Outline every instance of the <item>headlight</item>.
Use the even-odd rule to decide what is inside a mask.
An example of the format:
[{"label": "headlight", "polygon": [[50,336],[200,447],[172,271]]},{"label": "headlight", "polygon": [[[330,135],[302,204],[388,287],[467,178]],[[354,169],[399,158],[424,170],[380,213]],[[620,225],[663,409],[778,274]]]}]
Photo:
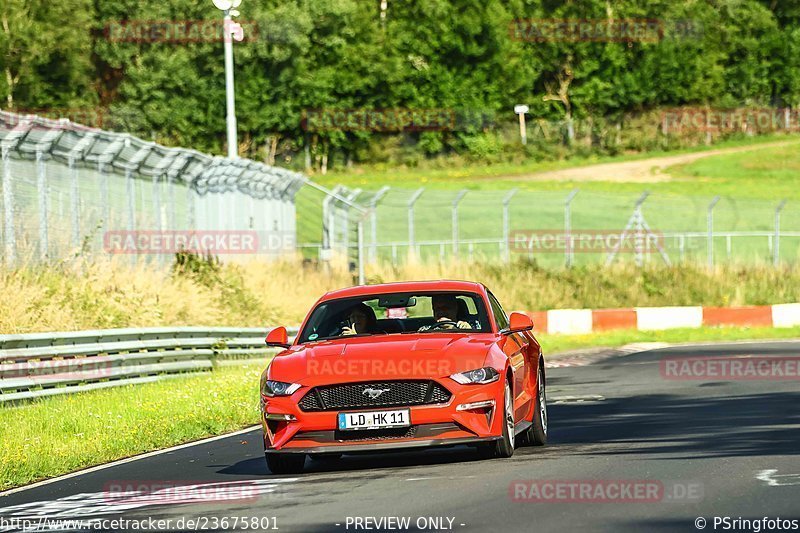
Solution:
[{"label": "headlight", "polygon": [[499,373],[493,368],[489,367],[485,367],[465,372],[454,374],[449,377],[460,384],[485,384],[494,382],[499,379]]},{"label": "headlight", "polygon": [[302,386],[299,384],[294,384],[271,380],[266,380],[263,387],[263,393],[267,396],[271,397],[278,396],[289,396],[298,390]]}]

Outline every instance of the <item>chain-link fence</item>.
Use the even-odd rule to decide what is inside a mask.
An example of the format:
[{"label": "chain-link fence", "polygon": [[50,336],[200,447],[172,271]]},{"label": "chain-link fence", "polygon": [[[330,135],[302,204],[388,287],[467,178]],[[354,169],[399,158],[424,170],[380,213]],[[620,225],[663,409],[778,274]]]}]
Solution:
[{"label": "chain-link fence", "polygon": [[338,195],[366,207],[366,212],[355,212],[331,197],[323,207],[324,241],[318,242],[300,239],[305,250],[330,248],[333,253],[353,255],[358,220],[363,220],[363,243],[366,259],[402,262],[410,258],[420,261],[466,258],[493,261],[509,261],[516,257],[534,259],[542,266],[575,266],[629,261],[641,264],[656,262],[670,264],[689,262],[708,264],[732,263],[797,264],[800,260],[800,204],[750,199],[619,192],[574,191],[401,189],[387,187],[365,191],[336,187]]},{"label": "chain-link fence", "polygon": [[338,186],[329,191],[300,174],[244,159],[230,160],[180,148],[168,148],[127,135],[89,128],[69,122],[0,112],[0,144],[2,148],[0,237],[6,265],[63,258],[75,254],[129,254],[133,260],[163,259],[181,250],[219,255],[283,257],[300,251],[305,258],[324,261],[344,259],[363,281],[365,262],[433,261],[463,258],[502,262],[523,256],[549,267],[625,261],[673,263],[684,262],[797,264],[800,257],[800,211],[794,203],[750,199],[588,191],[471,190],[375,188],[364,190]]},{"label": "chain-link fence", "polygon": [[303,175],[244,159],[229,160],[179,148],[168,148],[127,135],[89,128],[71,122],[0,112],[0,145],[2,149],[2,213],[0,229],[5,265],[63,258],[74,254],[123,253],[136,260],[166,257],[180,249],[212,254],[279,256],[297,250],[295,195],[309,181]]}]

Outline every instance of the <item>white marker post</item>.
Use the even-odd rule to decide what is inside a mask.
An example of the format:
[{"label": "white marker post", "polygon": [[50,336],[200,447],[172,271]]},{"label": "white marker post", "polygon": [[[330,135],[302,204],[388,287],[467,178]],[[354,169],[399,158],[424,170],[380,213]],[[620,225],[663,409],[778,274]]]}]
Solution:
[{"label": "white marker post", "polygon": [[514,111],[519,117],[520,135],[523,146],[527,144],[527,138],[525,118],[525,114],[529,112],[529,106],[522,104],[514,106]]}]

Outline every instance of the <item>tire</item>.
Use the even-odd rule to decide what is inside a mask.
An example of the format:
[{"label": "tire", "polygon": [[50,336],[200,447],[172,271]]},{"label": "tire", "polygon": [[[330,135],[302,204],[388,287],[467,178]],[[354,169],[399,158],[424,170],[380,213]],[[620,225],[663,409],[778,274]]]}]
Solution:
[{"label": "tire", "polygon": [[503,417],[504,422],[501,440],[479,447],[479,453],[481,457],[485,459],[496,458],[507,458],[512,456],[514,452],[515,441],[514,424],[513,399],[511,387],[506,379],[504,388]]},{"label": "tire", "polygon": [[271,473],[276,474],[297,474],[303,471],[306,455],[304,454],[291,454],[265,453],[267,466]]},{"label": "tire", "polygon": [[532,418],[532,424],[521,437],[525,445],[538,446],[544,446],[547,442],[547,432],[548,428],[546,392],[546,384],[542,367],[543,363],[540,359],[539,369],[537,373],[537,393],[536,400],[534,404],[534,412]]}]

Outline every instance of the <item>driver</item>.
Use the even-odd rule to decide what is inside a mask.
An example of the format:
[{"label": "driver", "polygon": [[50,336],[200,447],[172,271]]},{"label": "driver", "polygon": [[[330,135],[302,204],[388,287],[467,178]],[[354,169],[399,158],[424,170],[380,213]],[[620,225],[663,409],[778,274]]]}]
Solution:
[{"label": "driver", "polygon": [[[458,320],[458,303],[455,295],[443,294],[432,296],[433,315],[436,322],[453,322],[436,327],[439,329],[472,329],[471,325],[467,322],[462,320]],[[423,326],[417,331],[427,331],[434,328],[435,325]]]}]

